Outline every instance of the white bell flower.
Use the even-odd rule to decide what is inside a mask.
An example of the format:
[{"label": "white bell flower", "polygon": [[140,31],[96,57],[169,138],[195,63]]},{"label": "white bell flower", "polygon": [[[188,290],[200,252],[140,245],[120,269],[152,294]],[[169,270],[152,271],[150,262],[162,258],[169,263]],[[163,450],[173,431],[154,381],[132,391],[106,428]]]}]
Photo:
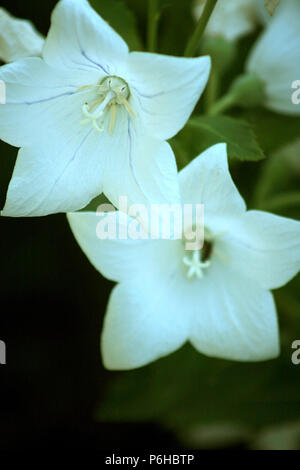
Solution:
[{"label": "white bell flower", "polygon": [[178,185],[175,158],[169,145],[164,141],[172,137],[182,128],[189,117],[206,84],[210,69],[210,57],[192,58],[178,58],[153,53],[129,52],[125,42],[90,6],[86,0],[61,0],[54,9],[51,27],[45,42],[42,58],[28,58],[0,67],[0,79],[6,83],[6,104],[0,106],[0,138],[14,146],[21,147],[18,156],[2,214],[9,216],[36,216],[59,212],[74,211],[82,208],[103,191],[116,206],[120,195],[127,195],[132,202],[149,201],[169,201],[178,195]]},{"label": "white bell flower", "polygon": [[42,48],[44,43],[44,38],[34,27],[30,21],[23,19],[17,18],[7,12],[4,8],[0,8],[0,59],[4,62],[12,62],[25,57],[36,56],[40,56],[42,52]]},{"label": "white bell flower", "polygon": [[[298,101],[300,82],[300,0],[289,0],[287,1],[281,1],[275,12],[274,16],[270,19],[264,32],[253,47],[247,62],[247,71],[255,75],[265,83],[265,106],[272,110],[282,113],[300,115],[300,98]],[[293,93],[297,97],[293,100]]]},{"label": "white bell flower", "polygon": [[[207,25],[205,33],[210,36],[221,36],[228,40],[232,41],[237,40],[241,37],[250,33],[255,29],[257,22],[257,0],[218,0],[218,1]],[[196,19],[199,19],[203,11],[206,0],[196,0],[193,12]]]},{"label": "white bell flower", "polygon": [[[142,366],[174,351],[188,341],[200,352],[209,356],[244,361],[256,361],[274,358],[279,354],[279,342],[276,309],[271,291],[287,283],[300,270],[300,222],[261,211],[247,210],[244,201],[237,190],[229,173],[225,144],[217,144],[200,155],[179,173],[182,204],[204,204],[205,241],[201,250],[187,251],[183,239],[171,240],[137,239],[112,239],[100,240],[96,235],[99,216],[94,213],[72,213],[67,215],[73,232],[80,246],[96,269],[108,278],[118,283],[112,292],[104,322],[101,344],[104,365],[110,369],[129,369]],[[119,226],[131,223],[128,216],[120,213],[109,214]]]}]

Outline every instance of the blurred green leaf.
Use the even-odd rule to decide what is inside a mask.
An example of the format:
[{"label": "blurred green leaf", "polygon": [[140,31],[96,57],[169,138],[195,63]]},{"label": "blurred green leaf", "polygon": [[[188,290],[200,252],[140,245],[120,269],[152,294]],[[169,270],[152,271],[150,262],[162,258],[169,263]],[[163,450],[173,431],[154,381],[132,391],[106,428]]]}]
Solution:
[{"label": "blurred green leaf", "polygon": [[[300,273],[294,279],[281,289],[275,291],[274,294],[277,307],[280,315],[281,331],[281,340],[283,347],[287,347],[289,348],[294,339],[300,339],[300,301],[299,297],[300,285]],[[300,372],[300,367],[298,369]]]},{"label": "blurred green leaf", "polygon": [[264,155],[249,124],[243,121],[226,116],[197,116],[189,120],[187,125],[175,139],[171,143],[178,158],[179,162],[183,167],[182,162],[187,163],[186,159],[190,160],[210,146],[220,142],[224,142],[228,144],[228,154],[230,158],[241,160],[257,161],[263,159]]},{"label": "blurred green leaf", "polygon": [[[186,45],[196,25],[195,21],[192,17],[192,8],[194,0],[161,0],[160,4],[161,8],[161,19],[159,27],[159,51],[166,54],[177,55],[181,55],[182,57]],[[177,80],[175,76],[173,80]]]},{"label": "blurred green leaf", "polygon": [[253,197],[253,206],[261,209],[279,212],[284,212],[289,209],[294,209],[294,213],[287,214],[290,216],[300,218],[300,193],[299,189],[300,177],[300,140],[297,140],[291,144],[284,147],[276,152],[268,159],[264,163],[257,181]]},{"label": "blurred green leaf", "polygon": [[17,155],[18,150],[16,148],[9,145],[2,141],[0,141],[0,153],[1,157],[0,162],[0,207],[2,208],[4,205],[6,197],[6,193],[10,179],[12,175],[15,162]]},{"label": "blurred green leaf", "polygon": [[291,143],[300,136],[300,121],[299,117],[277,114],[262,108],[256,108],[256,109],[245,111],[243,115],[244,119],[247,119],[252,127],[260,145],[267,156],[284,146]]},{"label": "blurred green leaf", "polygon": [[267,427],[262,430],[251,444],[251,449],[262,450],[299,450],[300,446],[300,420],[286,423],[279,426],[275,426]]},{"label": "blurred green leaf", "polygon": [[103,193],[93,199],[87,206],[80,210],[80,212],[86,212],[90,211],[92,212],[96,212],[99,206],[103,204],[107,204],[112,205],[112,204]]},{"label": "blurred green leaf", "polygon": [[128,7],[124,1],[120,0],[91,0],[91,4],[100,15],[118,32],[127,43],[131,50],[142,50],[143,46],[136,25],[136,19],[132,11]]},{"label": "blurred green leaf", "polygon": [[103,421],[156,420],[168,426],[183,428],[188,425],[216,422],[234,422],[254,426],[276,423],[300,417],[300,376],[298,368],[291,363],[289,347],[285,350],[277,360],[255,363],[241,363],[204,357],[187,345],[183,349],[142,369],[116,374],[106,391],[106,395],[96,412],[96,418]]}]

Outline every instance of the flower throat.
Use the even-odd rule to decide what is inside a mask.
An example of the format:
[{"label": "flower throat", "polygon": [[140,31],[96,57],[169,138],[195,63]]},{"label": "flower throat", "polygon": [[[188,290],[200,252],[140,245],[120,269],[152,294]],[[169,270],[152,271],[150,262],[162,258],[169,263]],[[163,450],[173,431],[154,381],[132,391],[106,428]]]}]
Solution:
[{"label": "flower throat", "polygon": [[136,117],[128,101],[130,97],[130,90],[128,84],[122,78],[115,76],[106,76],[99,84],[91,85],[86,85],[79,88],[77,92],[88,90],[95,88],[96,89],[96,93],[99,97],[92,103],[84,103],[82,107],[82,111],[84,118],[81,122],[80,125],[92,124],[94,128],[97,132],[104,132],[104,121],[106,114],[110,112],[109,132],[112,136],[114,130],[118,106],[124,106],[126,110],[131,117]]},{"label": "flower throat", "polygon": [[205,272],[202,272],[212,264],[210,259],[213,251],[213,242],[209,239],[205,239],[202,248],[198,250],[193,250],[190,254],[183,257],[183,263],[188,267],[186,274],[189,280],[193,278],[193,277],[197,277],[199,279],[203,278]]}]

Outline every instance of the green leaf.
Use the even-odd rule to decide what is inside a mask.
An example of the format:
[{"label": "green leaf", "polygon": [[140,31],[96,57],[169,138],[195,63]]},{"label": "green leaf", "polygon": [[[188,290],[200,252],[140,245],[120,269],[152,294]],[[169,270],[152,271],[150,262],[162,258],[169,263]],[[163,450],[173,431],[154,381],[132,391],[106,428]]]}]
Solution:
[{"label": "green leaf", "polygon": [[[258,143],[250,125],[246,122],[226,116],[199,116],[190,119],[183,131],[171,142],[171,143],[180,165],[185,158],[184,164],[186,164],[186,154],[188,154],[190,160],[195,157],[207,148],[212,145],[223,142],[228,144],[228,154],[230,158],[246,161],[257,161],[264,158],[263,152]],[[185,157],[182,153],[185,152]]]},{"label": "green leaf", "polygon": [[264,162],[259,175],[257,181],[253,196],[253,207],[265,210],[279,212],[280,214],[299,219],[300,197],[299,185],[300,181],[300,140],[296,141],[275,152],[271,157]]},{"label": "green leaf", "polygon": [[243,113],[243,118],[249,122],[254,131],[260,145],[267,156],[272,152],[279,149],[285,145],[289,144],[299,137],[300,133],[300,117],[283,115],[272,112],[262,108],[258,108],[253,110],[248,110]]},{"label": "green leaf", "polygon": [[122,0],[91,0],[91,4],[99,14],[102,17],[119,33],[126,42],[131,50],[142,50],[143,48],[136,24],[136,19],[133,13]]},{"label": "green leaf", "polygon": [[92,212],[96,212],[99,206],[103,204],[107,204],[112,205],[112,204],[103,193],[93,199],[87,206],[80,210],[80,212],[88,212],[88,211]]},{"label": "green leaf", "polygon": [[277,360],[254,363],[241,363],[205,357],[187,345],[178,352],[140,369],[116,374],[111,373],[112,379],[106,390],[106,394],[95,413],[97,419],[101,421],[137,421],[154,420],[174,428],[184,429],[189,425],[232,422],[254,426],[262,426],[300,417],[300,376],[297,367],[291,363],[291,349],[289,343]]}]

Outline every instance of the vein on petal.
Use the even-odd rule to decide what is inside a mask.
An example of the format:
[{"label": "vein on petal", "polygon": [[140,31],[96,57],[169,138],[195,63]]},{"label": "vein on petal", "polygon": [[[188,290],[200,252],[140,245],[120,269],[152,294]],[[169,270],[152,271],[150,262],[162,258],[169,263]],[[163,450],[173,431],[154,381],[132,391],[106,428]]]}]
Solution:
[{"label": "vein on petal", "polygon": [[54,189],[57,184],[62,177],[69,166],[75,159],[79,151],[86,141],[92,132],[92,128],[83,138],[70,159],[63,169],[61,173],[55,180],[52,186],[41,202],[32,209],[28,214],[29,216],[31,215],[39,209],[42,205],[46,198],[50,196]]},{"label": "vein on petal", "polygon": [[36,104],[49,101],[65,96],[70,96],[75,94],[77,92],[66,92],[57,95],[37,100],[21,102],[8,102],[5,104],[12,105],[19,105],[17,104],[25,105],[29,105]]},{"label": "vein on petal", "polygon": [[130,120],[128,117],[128,128],[129,146],[129,161],[130,167],[134,180],[136,183],[138,187],[144,196],[146,197],[146,196],[137,178],[133,162],[132,153],[132,137],[130,125]]}]

